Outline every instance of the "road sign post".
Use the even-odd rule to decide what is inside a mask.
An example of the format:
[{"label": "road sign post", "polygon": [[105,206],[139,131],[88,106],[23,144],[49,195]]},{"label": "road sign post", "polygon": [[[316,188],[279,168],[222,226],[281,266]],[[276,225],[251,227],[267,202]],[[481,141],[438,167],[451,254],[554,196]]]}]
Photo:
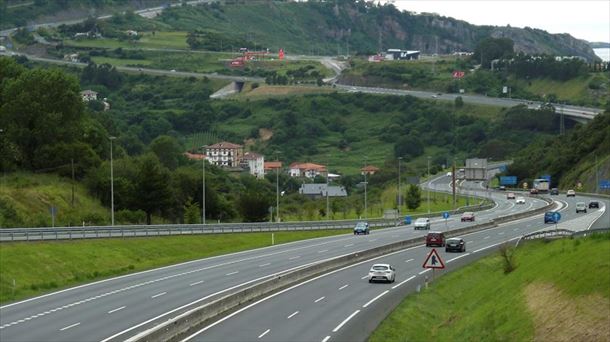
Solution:
[{"label": "road sign post", "polygon": [[433,270],[433,279],[434,281],[435,273],[435,269],[444,269],[445,267],[444,263],[440,257],[437,251],[433,248],[427,256],[422,266],[424,268],[432,268]]},{"label": "road sign post", "polygon": [[448,231],[447,223],[449,216],[450,216],[448,212],[443,212],[443,217],[445,220],[445,229],[446,227],[445,231]]},{"label": "road sign post", "polygon": [[552,216],[553,218],[554,223],[555,221],[555,228],[557,231],[557,225],[561,218],[561,214],[558,212],[553,212]]}]

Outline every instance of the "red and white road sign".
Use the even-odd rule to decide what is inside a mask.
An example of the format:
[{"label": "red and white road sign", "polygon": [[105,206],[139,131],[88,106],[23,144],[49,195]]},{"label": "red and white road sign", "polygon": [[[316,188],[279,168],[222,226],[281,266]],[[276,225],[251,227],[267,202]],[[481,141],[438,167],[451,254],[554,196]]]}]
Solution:
[{"label": "red and white road sign", "polygon": [[432,249],[428,255],[422,267],[424,268],[443,269],[445,268],[445,266],[436,249]]}]

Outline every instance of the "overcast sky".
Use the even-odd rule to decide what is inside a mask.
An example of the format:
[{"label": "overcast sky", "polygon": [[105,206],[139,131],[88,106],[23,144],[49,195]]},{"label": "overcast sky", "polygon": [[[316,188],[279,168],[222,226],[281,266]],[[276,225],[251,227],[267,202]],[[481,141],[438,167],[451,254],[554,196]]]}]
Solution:
[{"label": "overcast sky", "polygon": [[498,0],[480,0],[476,1],[468,0],[395,0],[394,5],[401,10],[407,10],[413,12],[432,12],[440,15],[462,20],[477,25],[509,26],[522,28],[527,26],[544,30],[550,33],[568,33],[577,38],[593,42],[610,42],[610,0],[586,0],[582,1],[574,0],[545,1],[535,0],[514,0],[510,1]]}]

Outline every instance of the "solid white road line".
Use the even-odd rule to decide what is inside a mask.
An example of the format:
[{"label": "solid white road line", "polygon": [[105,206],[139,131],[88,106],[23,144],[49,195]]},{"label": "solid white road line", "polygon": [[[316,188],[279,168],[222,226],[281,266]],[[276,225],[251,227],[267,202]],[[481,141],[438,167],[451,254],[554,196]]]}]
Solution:
[{"label": "solid white road line", "polygon": [[295,312],[288,316],[287,319],[289,319],[293,317],[299,313],[299,311],[295,311]]},{"label": "solid white road line", "polygon": [[413,258],[411,259],[409,259],[405,261],[407,263],[414,260]]},{"label": "solid white road line", "polygon": [[224,275],[228,276],[233,275],[239,273],[239,271],[234,271],[236,272],[231,272]]},{"label": "solid white road line", "polygon": [[111,314],[113,313],[121,310],[125,308],[127,306],[123,306],[109,311],[106,313]]},{"label": "solid white road line", "polygon": [[349,286],[349,284],[346,284],[344,285],[338,289],[339,291]]},{"label": "solid white road line", "polygon": [[337,326],[331,331],[333,332],[337,332],[343,326],[352,318],[361,311],[359,310],[357,310],[354,312],[343,321]]},{"label": "solid white road line", "polygon": [[60,331],[64,331],[70,329],[79,325],[80,325],[80,322],[73,324],[60,329]]},{"label": "solid white road line", "polygon": [[431,270],[429,268],[424,270],[420,272],[419,271],[419,275],[421,275]]},{"label": "solid white road line", "polygon": [[260,335],[258,337],[259,339],[266,335],[266,334],[270,332],[270,329],[268,329]]},{"label": "solid white road line", "polygon": [[320,342],[327,342],[329,340],[331,336],[327,336]]},{"label": "solid white road line", "polygon": [[199,281],[189,284],[189,286],[194,286],[200,284],[204,282],[202,279],[201,281]]},{"label": "solid white road line", "polygon": [[156,294],[152,296],[150,297],[153,298],[154,298],[162,296],[166,294],[168,292],[163,292],[161,293]]},{"label": "solid white road line", "polygon": [[407,279],[401,282],[400,283],[393,286],[392,289],[394,289],[400,286],[416,277],[417,276],[412,276]]},{"label": "solid white road line", "polygon": [[470,253],[467,253],[463,254],[459,256],[453,258],[447,261],[447,263],[451,262],[460,258],[470,255]]},{"label": "solid white road line", "polygon": [[381,297],[389,292],[389,290],[386,290],[377,296],[370,300],[370,301],[363,305],[363,308],[365,308],[369,306],[372,303]]},{"label": "solid white road line", "polygon": [[269,265],[272,263],[267,263],[259,265],[259,267],[264,267]]},{"label": "solid white road line", "polygon": [[323,296],[319,298],[314,301],[314,303],[317,303],[325,298],[325,296]]}]

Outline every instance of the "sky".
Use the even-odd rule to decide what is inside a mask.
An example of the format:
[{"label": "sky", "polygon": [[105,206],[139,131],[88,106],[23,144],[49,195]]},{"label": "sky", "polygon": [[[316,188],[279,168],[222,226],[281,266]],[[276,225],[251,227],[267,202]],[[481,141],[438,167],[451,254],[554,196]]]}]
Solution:
[{"label": "sky", "polygon": [[522,28],[527,26],[547,31],[551,33],[568,33],[574,37],[592,42],[610,42],[610,0],[561,0],[557,1],[547,0],[476,0],[395,0],[394,4],[398,9],[414,12],[429,12],[466,21],[475,25],[509,26]]}]

